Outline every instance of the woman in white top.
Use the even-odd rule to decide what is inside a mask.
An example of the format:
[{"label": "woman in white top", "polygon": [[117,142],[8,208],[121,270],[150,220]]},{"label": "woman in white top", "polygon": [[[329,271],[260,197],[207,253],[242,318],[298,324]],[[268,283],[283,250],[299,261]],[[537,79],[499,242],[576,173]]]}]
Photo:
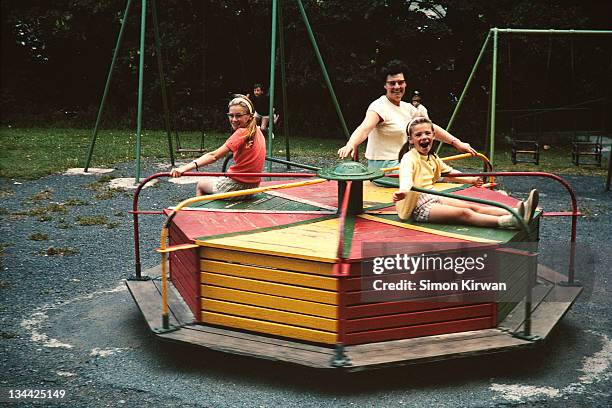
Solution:
[{"label": "woman in white top", "polygon": [[[398,165],[397,154],[406,141],[406,125],[415,117],[420,116],[417,109],[412,104],[402,101],[406,88],[405,72],[408,72],[405,66],[400,60],[392,60],[384,67],[382,75],[385,80],[385,94],[371,103],[361,124],[355,129],[346,145],[338,150],[338,154],[341,159],[352,156],[356,148],[367,138],[368,140],[365,156],[368,160],[368,167],[375,168],[393,167]],[[463,142],[445,130],[434,124],[436,139],[451,145],[461,152],[467,152],[475,155],[476,151],[467,143]]]}]

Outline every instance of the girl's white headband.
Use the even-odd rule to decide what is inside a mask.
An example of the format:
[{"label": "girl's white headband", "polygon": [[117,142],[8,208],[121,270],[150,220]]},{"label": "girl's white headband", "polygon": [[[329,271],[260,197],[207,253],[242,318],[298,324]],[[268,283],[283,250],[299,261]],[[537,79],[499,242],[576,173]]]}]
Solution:
[{"label": "girl's white headband", "polygon": [[251,101],[247,99],[248,98],[241,96],[239,96],[234,98],[229,102],[228,106],[232,106],[238,104],[242,102],[246,105],[249,111],[249,114],[253,114],[254,110]]}]

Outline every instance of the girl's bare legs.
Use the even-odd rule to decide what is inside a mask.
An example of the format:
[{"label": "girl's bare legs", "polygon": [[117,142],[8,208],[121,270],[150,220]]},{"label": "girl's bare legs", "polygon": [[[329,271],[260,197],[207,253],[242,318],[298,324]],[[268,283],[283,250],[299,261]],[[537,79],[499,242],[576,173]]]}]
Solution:
[{"label": "girl's bare legs", "polygon": [[[457,206],[441,203],[432,205],[429,214],[429,221],[437,223],[460,224],[488,227],[499,227],[498,219],[501,215],[495,215],[478,212],[468,207]],[[508,214],[508,211],[503,211],[504,215]],[[441,200],[447,200],[446,198]]]},{"label": "girl's bare legs", "polygon": [[509,212],[501,208],[490,206],[486,206],[473,203],[445,197],[439,197],[442,204],[455,207],[472,209],[471,210],[478,213],[492,215],[496,216],[500,216],[509,214]]},{"label": "girl's bare legs", "polygon": [[199,196],[210,194],[214,193],[214,186],[215,178],[213,177],[205,177],[197,183],[196,191],[196,195]]}]

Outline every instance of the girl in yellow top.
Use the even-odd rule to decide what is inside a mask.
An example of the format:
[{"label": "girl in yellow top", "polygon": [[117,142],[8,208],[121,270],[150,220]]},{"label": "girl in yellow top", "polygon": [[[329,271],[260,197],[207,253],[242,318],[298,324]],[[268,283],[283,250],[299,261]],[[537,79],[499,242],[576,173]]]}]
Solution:
[{"label": "girl in yellow top", "polygon": [[[402,220],[407,220],[412,214],[414,221],[454,224],[463,224],[488,227],[495,227],[515,229],[519,228],[519,221],[505,210],[495,207],[481,205],[465,201],[411,191],[411,187],[431,188],[442,176],[461,173],[450,167],[431,152],[435,132],[432,122],[424,117],[417,117],[410,122],[407,127],[408,140],[399,152],[400,170],[400,189],[393,194],[393,200],[396,204],[398,215]],[[520,202],[516,209],[528,224],[531,220],[538,203],[538,190],[532,190],[526,202]],[[483,181],[478,177],[451,177],[450,181],[481,186]]]}]

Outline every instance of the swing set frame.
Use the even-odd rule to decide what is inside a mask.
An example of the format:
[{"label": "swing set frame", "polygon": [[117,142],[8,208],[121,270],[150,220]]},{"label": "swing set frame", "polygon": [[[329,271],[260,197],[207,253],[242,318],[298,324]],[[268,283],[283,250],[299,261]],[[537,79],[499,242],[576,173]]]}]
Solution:
[{"label": "swing set frame", "polygon": [[[491,77],[491,88],[489,96],[488,113],[488,129],[487,133],[488,139],[485,139],[485,144],[488,148],[487,155],[492,163],[494,163],[496,122],[497,105],[496,107],[497,94],[498,43],[500,34],[553,35],[612,35],[612,30],[577,30],[571,29],[567,30],[549,29],[527,29],[519,28],[515,29],[507,28],[498,28],[496,27],[489,30],[460,96],[453,112],[446,127],[449,132],[462,105],[463,101],[485,52],[490,44],[492,48]],[[607,190],[610,190],[610,173],[612,173],[612,163],[610,167],[607,182]],[[438,145],[437,152],[439,152],[442,145]]]},{"label": "swing set frame", "polygon": [[[286,161],[272,157],[272,141],[274,124],[271,120],[267,130],[267,149],[268,153],[266,171],[271,172],[272,162],[286,164],[288,168],[292,165],[298,165],[290,161],[288,115],[285,67],[285,51],[281,1],[272,0],[271,24],[270,75],[268,88],[269,92],[269,112],[273,112],[275,89],[275,80],[277,45],[277,26],[280,45],[280,68],[282,89],[283,109],[285,113],[284,126]],[[147,0],[141,0],[140,39],[139,55],[136,141],[135,154],[135,184],[141,179],[141,146],[145,48],[146,40]],[[167,88],[163,66],[156,0],[150,0],[150,7],[152,11],[152,21],[154,29],[154,47],[157,60],[165,125],[171,165],[175,165],[170,115],[167,92]],[[117,40],[95,123],[83,171],[88,172],[93,155],[96,140],[107,97],[109,91],[114,69],[124,34],[126,24],[132,4],[132,0],[127,1]],[[324,62],[306,13],[302,0],[296,0],[297,7],[305,25],[310,42],[321,70],[344,134],[348,140],[350,134]],[[179,151],[198,151],[194,149],[182,149]]]}]

